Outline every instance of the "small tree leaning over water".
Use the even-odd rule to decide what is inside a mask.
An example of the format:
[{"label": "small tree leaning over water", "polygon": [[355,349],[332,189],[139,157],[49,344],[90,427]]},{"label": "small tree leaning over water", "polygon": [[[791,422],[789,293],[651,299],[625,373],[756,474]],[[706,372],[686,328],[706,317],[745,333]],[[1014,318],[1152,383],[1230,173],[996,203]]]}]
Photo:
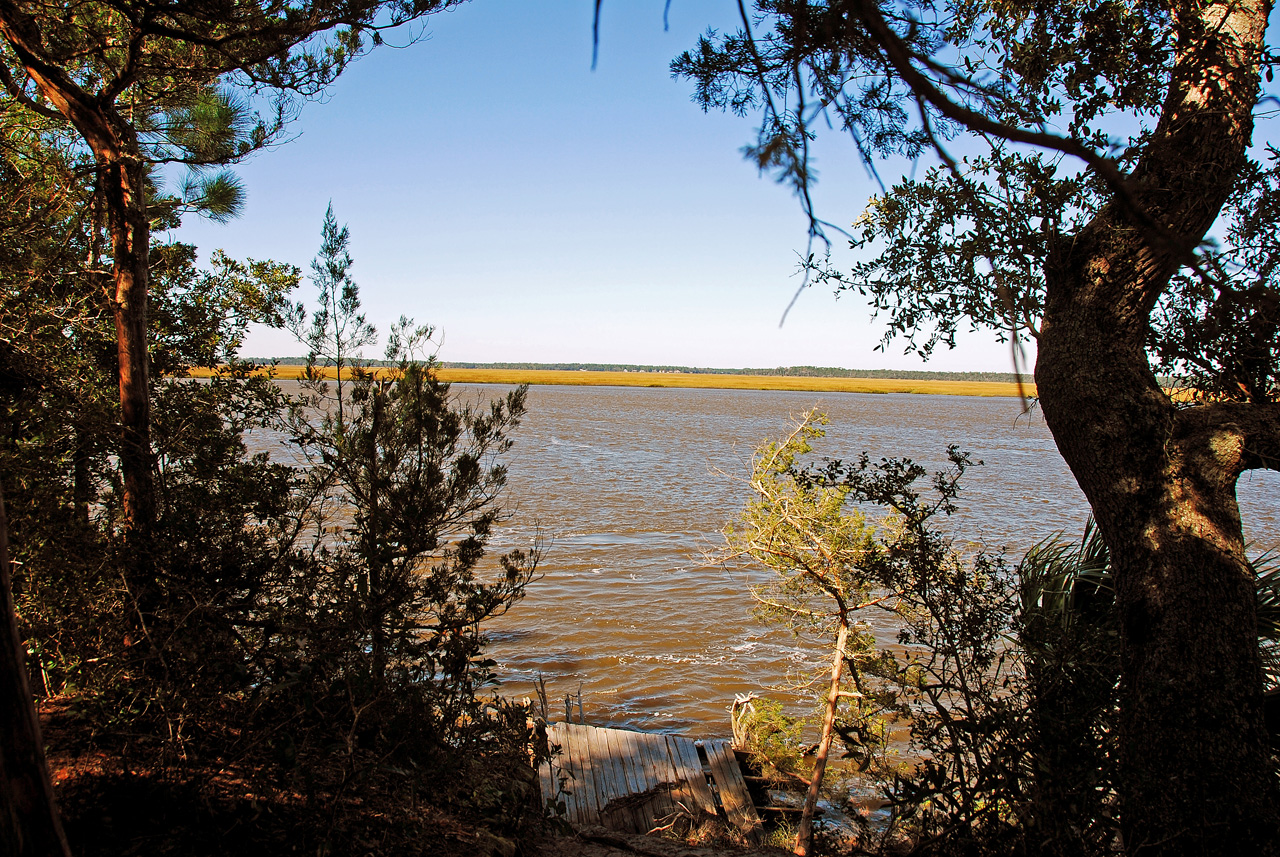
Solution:
[{"label": "small tree leaning over water", "polygon": [[811,852],[814,815],[834,735],[857,736],[869,758],[885,742],[885,695],[873,688],[870,679],[893,675],[893,657],[876,650],[875,640],[865,623],[857,620],[861,612],[878,606],[892,609],[896,593],[883,591],[867,569],[867,561],[877,549],[871,528],[860,513],[846,511],[848,487],[820,485],[797,478],[796,461],[812,451],[811,441],[823,436],[826,417],[812,410],[805,414],[786,438],[761,445],[754,453],[750,485],[756,496],[743,512],[738,525],[726,528],[724,559],[749,558],[774,573],[766,582],[751,587],[758,614],[787,626],[796,634],[815,635],[831,647],[830,668],[826,676],[820,738],[794,844],[795,854],[805,855]]},{"label": "small tree leaning over water", "polygon": [[[837,737],[883,791],[892,813],[887,828],[859,843],[866,853],[1091,855],[1111,853],[1116,840],[1112,762],[1107,754],[1104,710],[1111,699],[1104,661],[1115,654],[1092,636],[1062,632],[1052,621],[1041,593],[1054,589],[1034,565],[1047,554],[1039,547],[1015,570],[998,555],[964,555],[934,524],[935,516],[952,514],[965,470],[977,463],[955,447],[948,449],[949,468],[934,474],[910,459],[805,460],[826,419],[810,411],[786,438],[760,446],[754,458],[751,485],[757,496],[727,535],[726,557],[748,557],[775,573],[771,580],[751,591],[762,611],[799,632],[820,631],[834,647],[822,736],[795,852],[809,853],[813,808],[833,739]],[[895,720],[909,726],[911,754],[919,761],[909,769],[873,763],[886,758],[887,726]],[[870,631],[852,618],[871,607],[889,612],[898,628],[897,646],[880,648]],[[888,512],[880,526],[871,526],[851,507],[866,503]],[[1081,716],[1061,724],[1066,705]]]}]

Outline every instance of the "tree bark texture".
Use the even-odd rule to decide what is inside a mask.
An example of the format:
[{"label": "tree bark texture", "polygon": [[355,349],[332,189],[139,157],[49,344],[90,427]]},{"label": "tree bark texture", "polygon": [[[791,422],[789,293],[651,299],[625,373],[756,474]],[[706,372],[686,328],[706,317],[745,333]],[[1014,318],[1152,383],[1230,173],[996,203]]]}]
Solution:
[{"label": "tree bark texture", "polygon": [[25,665],[25,649],[19,635],[12,593],[6,517],[3,498],[0,494],[0,608],[3,612],[3,639],[0,643],[0,731],[0,853],[17,857],[67,857],[70,853],[56,806],[43,748],[43,742]]},{"label": "tree bark texture", "polygon": [[1120,786],[1126,850],[1132,854],[1260,854],[1277,852],[1277,794],[1262,715],[1254,575],[1246,557],[1234,485],[1243,469],[1266,465],[1277,416],[1264,406],[1175,408],[1151,372],[1145,351],[1150,314],[1160,294],[1209,229],[1231,189],[1252,137],[1252,112],[1258,98],[1258,61],[1271,4],[1249,0],[1178,8],[1180,51],[1160,122],[1131,178],[1134,206],[1114,201],[1076,235],[1058,240],[1046,264],[1047,301],[1035,372],[1042,406],[1054,439],[1090,503],[1112,555],[1121,632]]},{"label": "tree bark texture", "polygon": [[116,328],[122,433],[120,455],[124,484],[124,510],[126,525],[134,533],[148,531],[156,516],[156,503],[150,442],[149,365],[147,343],[147,319],[149,226],[143,193],[144,169],[137,152],[136,140],[132,140],[132,153],[123,153],[114,147],[98,155],[101,190],[107,198],[108,226],[112,245],[114,293],[109,300]]},{"label": "tree bark texture", "polygon": [[840,697],[840,681],[845,659],[845,650],[849,629],[848,619],[842,613],[831,665],[829,686],[819,744],[815,757],[814,767],[802,809],[793,851],[799,857],[805,857],[811,852],[814,816],[833,738],[834,724]]}]

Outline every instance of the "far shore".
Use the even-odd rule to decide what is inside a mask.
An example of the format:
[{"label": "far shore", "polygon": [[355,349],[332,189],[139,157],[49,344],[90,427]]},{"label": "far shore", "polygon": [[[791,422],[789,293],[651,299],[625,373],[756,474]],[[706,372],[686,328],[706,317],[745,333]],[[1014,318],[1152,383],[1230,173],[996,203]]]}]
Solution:
[{"label": "far shore", "polygon": [[[869,393],[901,393],[992,397],[1036,397],[1036,386],[1030,383],[1020,386],[1013,382],[867,378],[838,378],[797,376],[654,372],[488,369],[439,368],[437,372],[440,379],[447,382],[512,385],[522,384],[537,385],[646,387]],[[276,366],[276,377],[294,381],[301,376],[304,367],[293,365]],[[207,377],[212,373],[208,370],[192,370],[193,377]],[[333,370],[326,373],[333,378]]]}]

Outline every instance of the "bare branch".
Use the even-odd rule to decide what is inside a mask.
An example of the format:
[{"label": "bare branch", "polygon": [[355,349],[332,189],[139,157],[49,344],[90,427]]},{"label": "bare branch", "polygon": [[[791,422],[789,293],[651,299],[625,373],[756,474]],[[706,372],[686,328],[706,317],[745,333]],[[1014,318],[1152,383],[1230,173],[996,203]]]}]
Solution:
[{"label": "bare branch", "polygon": [[12,97],[29,109],[41,116],[47,118],[65,121],[66,117],[56,110],[40,104],[30,97],[16,82],[11,75],[6,64],[0,62],[0,81]]}]

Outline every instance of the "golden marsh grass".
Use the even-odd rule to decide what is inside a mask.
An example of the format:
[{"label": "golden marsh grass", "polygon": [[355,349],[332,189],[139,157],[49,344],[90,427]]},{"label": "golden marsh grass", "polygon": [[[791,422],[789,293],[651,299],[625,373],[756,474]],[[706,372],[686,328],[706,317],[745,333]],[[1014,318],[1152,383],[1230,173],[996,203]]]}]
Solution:
[{"label": "golden marsh grass", "polygon": [[[598,371],[441,368],[437,371],[441,380],[460,383],[646,387],[771,390],[818,392],[903,393],[1001,397],[1019,396],[1018,384],[1010,382],[995,382],[868,378],[836,378],[695,373],[670,373]],[[303,366],[277,366],[277,378],[296,379],[302,375]],[[1028,396],[1036,396],[1035,384],[1025,384],[1022,392]],[[211,372],[205,370],[191,372],[195,377],[207,377]]]}]

